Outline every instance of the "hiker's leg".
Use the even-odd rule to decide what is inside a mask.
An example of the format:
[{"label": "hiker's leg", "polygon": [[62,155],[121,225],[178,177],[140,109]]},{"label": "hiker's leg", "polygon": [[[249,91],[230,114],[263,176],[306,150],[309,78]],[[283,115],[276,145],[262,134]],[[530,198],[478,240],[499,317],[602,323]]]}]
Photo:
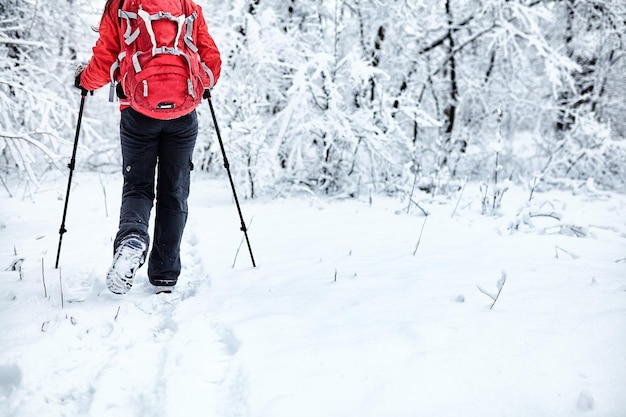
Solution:
[{"label": "hiker's leg", "polygon": [[151,282],[155,285],[175,285],[181,270],[180,253],[180,246],[184,228],[186,223],[188,210],[187,201],[190,183],[190,172],[193,168],[192,157],[198,130],[196,111],[191,113],[176,120],[169,121],[160,138],[159,145],[159,156],[156,203],[156,214],[153,244],[148,266],[148,274]]},{"label": "hiker's leg", "polygon": [[149,243],[148,224],[154,199],[154,180],[158,149],[158,139],[162,122],[144,116],[129,107],[121,112],[120,132],[124,180],[120,216],[119,229],[114,244],[114,250],[125,237],[132,234],[136,234],[143,240],[147,247]]}]

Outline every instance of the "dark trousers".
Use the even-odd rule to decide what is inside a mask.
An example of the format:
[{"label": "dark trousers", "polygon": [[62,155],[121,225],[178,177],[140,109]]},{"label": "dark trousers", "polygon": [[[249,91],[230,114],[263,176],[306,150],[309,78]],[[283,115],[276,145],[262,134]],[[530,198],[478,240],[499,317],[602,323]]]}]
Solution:
[{"label": "dark trousers", "polygon": [[114,245],[115,250],[125,237],[131,234],[139,235],[149,247],[149,237],[148,226],[151,210],[156,196],[156,208],[153,243],[148,262],[148,275],[152,284],[159,285],[174,285],[181,271],[180,246],[188,212],[187,199],[189,194],[190,172],[193,168],[192,155],[198,132],[196,111],[174,120],[158,120],[147,117],[128,107],[121,112],[120,132],[124,180],[119,228]]}]

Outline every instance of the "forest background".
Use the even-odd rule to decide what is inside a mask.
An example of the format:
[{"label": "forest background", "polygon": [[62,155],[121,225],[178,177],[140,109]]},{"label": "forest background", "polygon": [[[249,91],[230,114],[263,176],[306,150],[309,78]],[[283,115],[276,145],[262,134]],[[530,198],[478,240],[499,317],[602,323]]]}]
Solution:
[{"label": "forest background", "polygon": [[[626,84],[623,77],[626,72],[626,3],[622,0],[421,0],[407,1],[349,0],[243,0],[219,1],[199,0],[224,61],[222,77],[212,94],[234,177],[244,198],[284,195],[302,191],[352,197],[373,192],[408,194],[417,188],[436,194],[458,191],[468,180],[482,183],[484,213],[495,211],[510,182],[531,188],[572,188],[584,183],[610,190],[626,190]],[[65,168],[71,151],[81,95],[72,85],[75,66],[89,59],[104,1],[78,0],[0,0],[0,180],[5,191],[14,196],[35,191],[49,171]],[[119,169],[118,108],[108,101],[108,87],[87,98],[77,162],[79,169],[110,172]],[[195,157],[196,169],[223,176],[223,162],[207,105],[199,107],[201,126]]]}]

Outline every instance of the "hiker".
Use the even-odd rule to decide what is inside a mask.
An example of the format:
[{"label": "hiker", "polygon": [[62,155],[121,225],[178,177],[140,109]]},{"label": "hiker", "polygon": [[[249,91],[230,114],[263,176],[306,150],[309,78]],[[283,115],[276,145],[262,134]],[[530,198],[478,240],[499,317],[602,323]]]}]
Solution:
[{"label": "hiker", "polygon": [[[156,210],[152,248],[148,258],[148,278],[158,292],[171,292],[181,272],[180,249],[182,235],[187,219],[190,172],[193,168],[192,157],[198,130],[198,123],[195,109],[201,100],[210,96],[209,89],[213,87],[219,78],[221,66],[220,54],[208,31],[201,7],[190,0],[107,0],[98,29],[99,35],[88,65],[76,68],[75,85],[85,93],[98,89],[110,82],[120,101],[120,133],[124,180],[118,232],[114,241],[114,257],[106,278],[107,287],[115,294],[125,294],[130,290],[135,273],[147,258],[149,243],[148,224],[153,203],[156,196]],[[155,170],[157,175],[155,193]]]}]

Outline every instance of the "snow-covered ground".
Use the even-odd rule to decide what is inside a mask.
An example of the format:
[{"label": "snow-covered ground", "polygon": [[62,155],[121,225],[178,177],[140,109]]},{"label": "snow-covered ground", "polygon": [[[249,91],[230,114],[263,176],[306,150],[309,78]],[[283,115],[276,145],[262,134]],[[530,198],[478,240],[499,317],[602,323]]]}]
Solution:
[{"label": "snow-covered ground", "polygon": [[[48,181],[37,193],[11,198],[1,189],[0,198],[0,416],[265,417],[503,417],[626,416],[626,196],[581,187],[577,192],[535,193],[533,209],[523,210],[529,192],[521,189],[509,190],[499,216],[481,216],[479,187],[467,186],[455,212],[458,196],[433,200],[423,193],[414,197],[430,214],[426,219],[415,206],[407,213],[407,201],[376,195],[346,201],[309,197],[242,202],[244,217],[253,219],[249,233],[258,268],[252,268],[227,183],[195,177],[183,250],[184,269],[175,294],[152,294],[143,268],[127,296],[114,296],[104,287],[104,276],[111,259],[121,184],[118,176],[75,173],[59,269],[54,268],[66,180],[62,175]],[[502,275],[507,277],[496,303],[477,288],[496,294]],[[527,215],[555,211],[563,220]],[[20,258],[25,258],[15,271],[4,270]],[[521,224],[513,233],[510,224]],[[533,220],[532,227],[519,220]]]}]

